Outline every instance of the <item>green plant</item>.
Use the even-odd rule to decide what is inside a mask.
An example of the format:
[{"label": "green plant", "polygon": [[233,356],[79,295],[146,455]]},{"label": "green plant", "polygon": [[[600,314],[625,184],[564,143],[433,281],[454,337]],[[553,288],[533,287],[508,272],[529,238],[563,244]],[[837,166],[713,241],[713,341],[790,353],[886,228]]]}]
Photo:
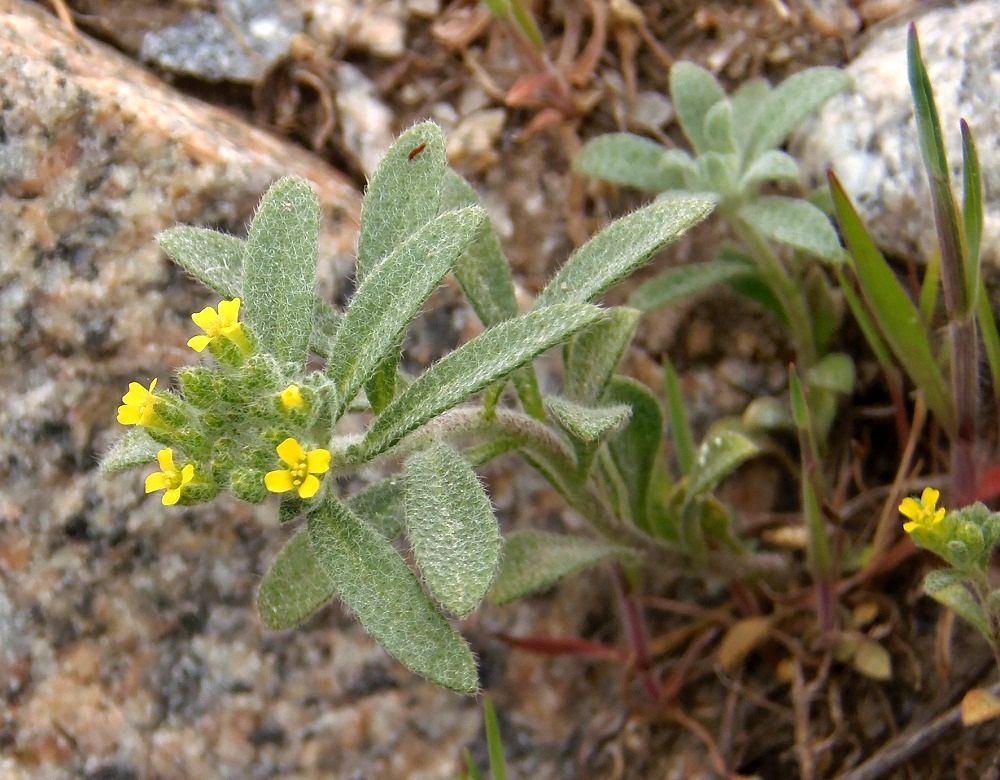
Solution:
[{"label": "green plant", "polygon": [[[840,286],[876,357],[890,376],[895,370],[891,356],[896,358],[950,438],[952,500],[959,504],[969,504],[977,497],[977,447],[982,437],[978,380],[978,337],[982,337],[996,399],[1000,399],[1000,335],[983,286],[979,250],[983,225],[982,183],[975,143],[967,124],[962,121],[964,195],[960,211],[951,188],[949,169],[932,88],[920,52],[916,27],[911,25],[908,42],[908,67],[922,157],[931,187],[931,197],[941,256],[927,269],[915,304],[875,245],[861,219],[833,171],[828,172],[837,218],[850,252],[852,279],[841,273]],[[939,290],[943,292],[947,341],[935,349],[935,311]]]},{"label": "green plant", "polygon": [[[264,196],[245,241],[209,230],[178,226],[159,235],[160,244],[171,258],[225,300],[192,316],[204,332],[188,344],[211,355],[211,363],[180,369],[175,392],[132,383],[119,411],[120,423],[136,426],[109,450],[101,467],[109,475],[158,459],[161,470],[147,478],[146,491],[164,490],[164,505],[207,502],[224,489],[253,504],[279,492],[278,521],[306,520],[303,528],[289,538],[260,584],[257,605],[264,626],[281,630],[301,623],[333,597],[339,597],[379,643],[411,670],[445,687],[468,694],[479,689],[474,659],[468,645],[445,618],[469,615],[491,589],[496,600],[526,594],[590,563],[611,559],[636,560],[657,542],[612,508],[605,483],[594,467],[604,447],[628,448],[632,435],[626,421],[637,412],[635,387],[612,373],[635,325],[635,313],[589,303],[710,212],[714,202],[702,196],[680,195],[659,201],[608,226],[570,257],[527,314],[518,312],[508,264],[472,188],[446,167],[444,140],[437,126],[425,122],[402,134],[372,176],[362,209],[355,295],[342,313],[317,297],[315,286],[320,209],[312,189],[302,179],[281,179]],[[491,506],[473,467],[514,449],[549,479],[597,532],[590,538],[511,534],[503,544]],[[447,272],[452,272],[487,330],[412,378],[399,369],[399,352],[406,329]],[[566,396],[542,399],[530,362],[536,355],[575,336],[570,345]],[[335,478],[389,463],[403,463],[403,470],[349,497],[339,496]],[[628,506],[641,513],[647,470],[635,475],[620,457],[620,478],[630,489]],[[345,414],[371,415],[363,435],[338,432]],[[421,580],[392,544],[405,533]],[[499,403],[509,376],[522,406]],[[322,370],[310,370],[310,353],[326,359]],[[467,402],[483,392],[481,404]]]},{"label": "green plant", "polygon": [[[506,780],[506,764],[503,751],[503,744],[498,722],[492,700],[488,695],[483,698],[483,707],[484,727],[486,734],[490,773],[491,780]],[[465,755],[466,767],[462,774],[462,780],[481,780],[482,775],[471,755],[466,750]]]}]

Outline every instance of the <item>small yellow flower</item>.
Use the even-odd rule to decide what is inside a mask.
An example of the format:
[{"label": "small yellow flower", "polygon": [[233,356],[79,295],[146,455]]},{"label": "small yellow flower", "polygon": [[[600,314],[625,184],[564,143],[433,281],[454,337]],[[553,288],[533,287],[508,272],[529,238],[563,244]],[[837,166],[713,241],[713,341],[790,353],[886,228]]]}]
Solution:
[{"label": "small yellow flower", "polygon": [[291,384],[280,393],[280,398],[282,406],[286,409],[299,409],[305,407],[305,402],[301,394],[299,387],[295,384]]},{"label": "small yellow flower", "polygon": [[940,522],[946,515],[946,508],[936,508],[941,492],[928,486],[923,491],[919,502],[911,497],[904,498],[899,507],[900,513],[911,520],[903,525],[905,532],[911,533],[918,528],[929,528]]},{"label": "small yellow flower", "polygon": [[161,490],[165,491],[162,497],[162,504],[168,506],[177,504],[184,486],[193,480],[195,467],[191,464],[184,465],[181,469],[177,469],[174,463],[172,449],[166,448],[158,451],[157,458],[161,471],[150,474],[145,480],[145,493],[149,493]]},{"label": "small yellow flower", "polygon": [[325,473],[329,468],[331,453],[325,449],[316,449],[306,452],[294,438],[287,438],[276,448],[276,452],[288,468],[268,472],[265,476],[265,486],[270,492],[283,493],[296,489],[300,498],[307,499],[315,495],[320,486],[320,480],[314,475]]},{"label": "small yellow flower", "polygon": [[118,408],[117,421],[125,425],[137,425],[146,427],[161,423],[156,411],[156,399],[153,393],[157,383],[157,379],[153,379],[148,389],[137,382],[130,382],[128,391],[122,398],[123,404]]},{"label": "small yellow flower", "polygon": [[236,298],[229,300],[224,300],[219,303],[217,311],[211,307],[206,307],[200,311],[191,315],[193,321],[204,331],[204,335],[197,335],[188,340],[188,346],[197,352],[202,352],[214,339],[225,338],[237,345],[244,353],[249,354],[251,350],[242,326],[238,319],[240,304],[240,298]]}]

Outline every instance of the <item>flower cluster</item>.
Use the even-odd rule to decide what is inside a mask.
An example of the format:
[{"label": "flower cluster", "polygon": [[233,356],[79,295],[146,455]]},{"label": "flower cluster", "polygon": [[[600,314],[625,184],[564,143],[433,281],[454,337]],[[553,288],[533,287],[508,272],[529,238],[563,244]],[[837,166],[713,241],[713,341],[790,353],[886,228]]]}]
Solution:
[{"label": "flower cluster", "polygon": [[[217,369],[191,367],[180,370],[178,377],[181,393],[157,392],[156,378],[147,386],[132,381],[117,412],[118,423],[143,428],[152,440],[165,446],[156,455],[160,470],[146,477],[145,492],[163,491],[163,505],[188,504],[208,500],[226,483],[237,496],[254,503],[264,500],[267,492],[283,494],[294,491],[300,499],[314,498],[321,488],[320,476],[329,470],[331,453],[324,448],[304,449],[298,438],[307,439],[313,419],[315,392],[294,382],[282,381],[283,368],[267,355],[255,351],[253,338],[239,319],[240,298],[234,298],[192,314],[192,319],[204,332],[189,339],[188,346],[199,353],[208,349],[220,365]],[[177,451],[184,453],[183,466],[174,463]],[[274,469],[276,454],[285,467]]]}]

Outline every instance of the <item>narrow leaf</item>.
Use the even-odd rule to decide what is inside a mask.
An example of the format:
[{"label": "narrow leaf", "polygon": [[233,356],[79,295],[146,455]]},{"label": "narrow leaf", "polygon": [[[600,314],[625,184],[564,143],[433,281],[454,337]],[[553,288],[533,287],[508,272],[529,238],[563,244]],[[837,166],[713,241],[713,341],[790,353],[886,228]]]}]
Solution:
[{"label": "narrow leaf", "polygon": [[242,296],[242,283],[244,242],[237,238],[215,230],[186,226],[177,226],[166,229],[156,236],[159,245],[170,258],[198,280],[223,298],[233,298]]},{"label": "narrow leaf", "polygon": [[590,301],[646,263],[655,253],[706,217],[714,207],[714,202],[706,196],[684,195],[669,195],[610,224],[574,253],[541,293],[536,303],[536,309],[553,304]]},{"label": "narrow leaf", "polygon": [[579,330],[597,321],[602,315],[601,309],[585,304],[568,304],[548,307],[512,320],[503,321],[444,357],[413,382],[375,421],[359,449],[366,459],[385,451],[407,434],[434,417],[451,408]]},{"label": "narrow leaf", "polygon": [[844,353],[831,353],[826,355],[817,363],[809,369],[806,375],[807,384],[812,388],[821,388],[842,395],[849,395],[854,389],[856,374],[854,362],[850,356]]},{"label": "narrow leaf", "polygon": [[506,765],[503,750],[503,745],[498,722],[491,697],[486,696],[483,703],[484,713],[484,725],[486,733],[491,776],[491,780],[506,780]]},{"label": "narrow leaf", "polygon": [[405,513],[404,498],[406,479],[400,476],[394,476],[372,483],[345,501],[349,509],[370,525],[386,539],[391,540],[398,536],[403,526]]},{"label": "narrow leaf", "polygon": [[712,150],[723,152],[735,152],[737,148],[733,132],[733,124],[732,108],[728,98],[717,102],[710,108],[705,117],[703,132],[706,140]]},{"label": "narrow leaf", "polygon": [[695,459],[695,452],[693,436],[687,414],[683,395],[681,391],[677,375],[669,359],[665,357],[663,362],[664,376],[664,390],[667,402],[669,430],[674,452],[681,474],[689,474],[694,465]]},{"label": "narrow leaf", "polygon": [[457,451],[442,443],[435,443],[411,457],[407,465],[406,500],[407,532],[417,564],[432,595],[449,612],[459,617],[466,617],[480,604],[495,576],[499,560],[501,538],[489,499],[471,466]]},{"label": "narrow leaf", "polygon": [[928,406],[946,429],[953,430],[954,418],[946,383],[932,351],[927,333],[922,327],[919,313],[886,261],[875,245],[861,219],[836,176],[830,171],[829,177],[837,213],[837,218],[854,263],[862,293],[874,319],[886,341],[914,383],[923,391]]},{"label": "narrow leaf", "polygon": [[739,148],[745,150],[753,140],[753,129],[772,89],[768,81],[762,77],[743,82],[740,86],[729,98],[732,109],[734,134]]},{"label": "narrow leaf", "polygon": [[[463,291],[483,325],[488,328],[503,320],[515,317],[519,312],[510,268],[493,225],[487,217],[482,223],[473,240],[454,263],[453,271]],[[441,211],[480,205],[480,200],[474,189],[458,174],[448,169],[443,182]],[[517,371],[512,379],[526,412],[538,418],[544,417],[541,395],[533,368],[528,364]]]},{"label": "narrow leaf", "polygon": [[644,312],[649,312],[672,305],[680,301],[709,289],[717,284],[743,276],[753,271],[752,267],[744,263],[717,259],[707,262],[686,264],[670,268],[640,285],[631,295],[628,302],[630,306]]},{"label": "narrow leaf", "polygon": [[682,188],[684,184],[683,170],[692,168],[693,164],[690,157],[679,150],[672,150],[673,154],[662,146],[646,138],[629,133],[611,133],[596,137],[585,144],[573,161],[573,167],[575,171],[601,180],[653,193]]},{"label": "narrow leaf", "polygon": [[963,173],[964,189],[963,218],[966,258],[966,285],[969,299],[975,301],[979,291],[981,260],[981,244],[983,225],[983,186],[980,166],[974,138],[965,119],[960,121],[963,147]]},{"label": "narrow leaf", "polygon": [[711,144],[704,131],[705,118],[711,107],[727,97],[715,77],[707,70],[691,62],[681,61],[673,65],[670,72],[670,92],[680,125],[696,152],[704,152],[712,149]]},{"label": "narrow leaf", "polygon": [[413,573],[393,546],[337,500],[328,500],[308,517],[308,534],[317,562],[330,578],[335,580],[339,597],[354,613],[360,622],[387,651],[414,672],[437,684],[461,693],[475,693],[478,689],[476,666],[468,645],[448,623],[426,595]]},{"label": "narrow leaf", "polygon": [[489,593],[489,601],[495,605],[503,605],[548,588],[564,577],[611,558],[630,559],[635,554],[627,548],[584,538],[539,531],[512,532],[505,540],[500,568],[495,584]]},{"label": "narrow leaf", "polygon": [[619,427],[631,414],[630,406],[622,405],[595,408],[582,405],[558,396],[551,396],[546,399],[546,406],[560,427],[573,439],[587,445],[594,445],[600,442]]},{"label": "narrow leaf", "polygon": [[143,428],[136,426],[130,429],[114,442],[101,458],[100,465],[100,471],[103,476],[110,476],[130,469],[148,464],[156,460],[157,454],[163,445],[153,440]]},{"label": "narrow leaf", "polygon": [[762,198],[739,209],[739,215],[762,234],[768,238],[816,256],[832,264],[841,264],[844,260],[844,254],[834,229],[826,215],[807,201],[797,198],[775,196]]},{"label": "narrow leaf", "polygon": [[651,479],[658,459],[663,429],[663,415],[655,395],[643,384],[627,377],[615,376],[608,385],[602,400],[609,404],[625,404],[632,408],[632,413],[627,425],[611,438],[608,445],[615,464],[628,489],[629,507],[634,521],[640,528],[647,528],[647,508]]},{"label": "narrow leaf", "polygon": [[709,433],[699,448],[698,453],[688,477],[688,499],[711,492],[725,477],[729,475],[740,465],[760,452],[759,446],[746,436],[734,430],[722,430],[716,433]]},{"label": "narrow leaf", "polygon": [[392,251],[390,255],[370,272],[356,292],[341,321],[326,369],[335,386],[334,419],[338,419],[387,354],[396,349],[405,328],[416,315],[427,298],[474,235],[485,215],[480,208],[467,208],[442,214],[426,224]]},{"label": "narrow leaf", "polygon": [[607,311],[605,317],[593,325],[574,336],[566,346],[564,352],[564,392],[567,397],[580,403],[591,404],[597,401],[609,381],[634,334],[640,314],[632,308],[616,307]]},{"label": "narrow leaf", "polygon": [[318,200],[310,185],[302,178],[288,177],[277,181],[264,195],[249,230],[243,267],[243,289],[246,318],[262,347],[278,359],[304,365],[311,338],[314,306],[320,211]]},{"label": "narrow leaf", "polygon": [[984,350],[990,370],[991,380],[995,398],[1000,404],[1000,332],[998,332],[997,322],[990,303],[989,297],[981,279],[977,305],[976,315],[980,333],[982,337]]},{"label": "narrow leaf", "polygon": [[831,97],[850,86],[850,79],[844,71],[831,67],[815,67],[800,72],[789,77],[772,90],[761,106],[757,118],[749,135],[751,140],[747,148],[747,158],[753,160],[766,150],[777,148],[798,125]]},{"label": "narrow leaf", "polygon": [[446,167],[445,142],[440,128],[432,122],[425,122],[413,126],[398,137],[386,153],[373,173],[362,204],[356,275],[359,286],[373,269],[394,250],[439,213],[441,204],[441,189]]}]

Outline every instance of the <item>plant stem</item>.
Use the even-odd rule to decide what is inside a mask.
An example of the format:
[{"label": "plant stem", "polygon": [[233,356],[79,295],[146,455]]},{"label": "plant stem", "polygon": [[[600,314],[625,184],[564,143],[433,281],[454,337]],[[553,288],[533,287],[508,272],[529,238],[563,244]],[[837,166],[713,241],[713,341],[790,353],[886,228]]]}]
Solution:
[{"label": "plant stem", "polygon": [[724,214],[741,240],[748,246],[756,262],[758,273],[782,306],[787,320],[787,330],[796,353],[796,363],[807,371],[817,360],[812,323],[803,292],[791,277],[783,263],[771,249],[764,237],[753,227],[734,213],[728,212]]},{"label": "plant stem", "polygon": [[623,626],[632,651],[635,667],[644,690],[654,704],[661,699],[662,688],[652,669],[652,656],[650,651],[648,633],[643,613],[633,594],[632,587],[624,570],[620,565],[614,565],[613,570],[615,588],[618,599]]}]

